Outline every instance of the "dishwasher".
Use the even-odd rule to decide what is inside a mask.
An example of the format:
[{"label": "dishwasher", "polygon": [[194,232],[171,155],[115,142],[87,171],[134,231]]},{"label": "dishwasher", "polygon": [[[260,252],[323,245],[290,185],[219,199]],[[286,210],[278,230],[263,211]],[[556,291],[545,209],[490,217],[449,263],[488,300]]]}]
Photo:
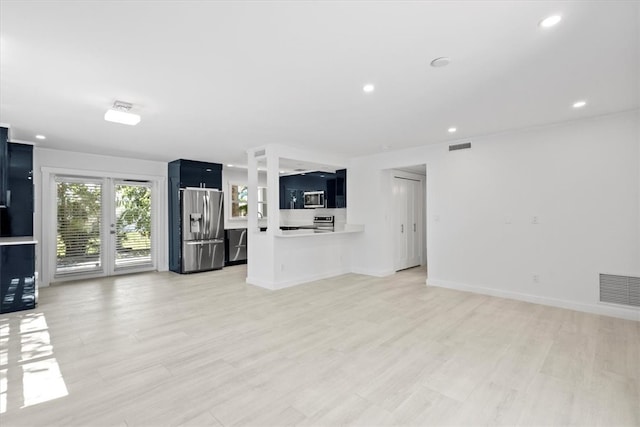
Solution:
[{"label": "dishwasher", "polygon": [[245,264],[247,261],[247,229],[227,229],[225,232],[225,254],[226,256],[225,265]]}]

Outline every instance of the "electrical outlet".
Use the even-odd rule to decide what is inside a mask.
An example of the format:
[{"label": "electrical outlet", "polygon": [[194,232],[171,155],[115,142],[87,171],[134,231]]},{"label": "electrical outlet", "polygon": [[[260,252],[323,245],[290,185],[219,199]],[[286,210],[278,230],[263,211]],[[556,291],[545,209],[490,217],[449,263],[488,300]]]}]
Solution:
[{"label": "electrical outlet", "polygon": [[284,264],[281,264],[281,271],[284,271],[285,269],[285,268]]},{"label": "electrical outlet", "polygon": [[540,282],[540,278],[538,274],[534,274],[532,277],[533,284],[534,283],[538,283]]},{"label": "electrical outlet", "polygon": [[537,216],[533,216],[532,219],[531,223],[534,224],[539,224],[539,217]]}]

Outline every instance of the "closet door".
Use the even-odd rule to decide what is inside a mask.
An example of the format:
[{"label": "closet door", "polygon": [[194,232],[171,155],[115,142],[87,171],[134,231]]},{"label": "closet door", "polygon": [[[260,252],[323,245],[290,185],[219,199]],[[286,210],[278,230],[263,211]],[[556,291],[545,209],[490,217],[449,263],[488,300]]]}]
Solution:
[{"label": "closet door", "polygon": [[421,182],[413,180],[406,180],[407,188],[407,259],[405,268],[408,268],[420,265],[421,258],[420,253],[420,228],[421,206],[422,197],[421,196]]},{"label": "closet door", "polygon": [[408,252],[407,251],[407,217],[408,213],[407,198],[407,187],[405,179],[394,177],[393,187],[394,211],[394,223],[393,227],[394,231],[395,251],[395,269],[400,270],[406,268]]},{"label": "closet door", "polygon": [[416,180],[394,177],[393,185],[394,211],[394,221],[395,261],[394,263],[396,271],[420,265],[421,256],[420,251],[420,229],[419,220],[421,216],[421,182]]}]

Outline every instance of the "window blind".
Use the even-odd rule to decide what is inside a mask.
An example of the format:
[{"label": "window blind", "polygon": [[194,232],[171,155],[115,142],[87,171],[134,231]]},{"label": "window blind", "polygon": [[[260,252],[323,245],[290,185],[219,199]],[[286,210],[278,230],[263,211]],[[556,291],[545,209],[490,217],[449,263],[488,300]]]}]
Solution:
[{"label": "window blind", "polygon": [[57,209],[56,276],[83,273],[91,271],[102,270],[101,244],[102,200],[102,183],[95,180],[71,177],[56,177]]}]

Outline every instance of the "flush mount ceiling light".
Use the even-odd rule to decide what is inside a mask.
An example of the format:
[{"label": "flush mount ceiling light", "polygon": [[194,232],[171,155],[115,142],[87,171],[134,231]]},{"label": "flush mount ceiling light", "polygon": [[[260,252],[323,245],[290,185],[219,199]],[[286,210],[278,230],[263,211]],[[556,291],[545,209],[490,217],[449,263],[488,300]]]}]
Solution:
[{"label": "flush mount ceiling light", "polygon": [[104,118],[107,121],[123,124],[130,125],[136,125],[140,122],[141,118],[139,115],[128,112],[132,108],[132,104],[120,101],[115,101],[112,108],[105,113]]},{"label": "flush mount ceiling light", "polygon": [[449,129],[448,127],[448,132],[451,133],[455,133],[457,130],[457,128],[455,127],[450,127]]},{"label": "flush mount ceiling light", "polygon": [[45,140],[46,138],[46,136],[39,134],[35,136],[35,138],[41,140]]},{"label": "flush mount ceiling light", "polygon": [[554,26],[558,24],[562,19],[563,18],[559,15],[553,15],[546,18],[539,22],[539,26],[543,28],[549,28]]},{"label": "flush mount ceiling light", "polygon": [[586,106],[586,101],[581,100],[583,101],[578,101],[573,104],[573,108],[581,108],[585,106]]},{"label": "flush mount ceiling light", "polygon": [[430,64],[431,66],[436,68],[443,67],[444,67],[450,64],[450,58],[448,57],[440,57],[433,59]]},{"label": "flush mount ceiling light", "polygon": [[367,84],[363,86],[363,91],[366,93],[370,93],[374,91],[375,90],[375,86],[372,84]]}]

